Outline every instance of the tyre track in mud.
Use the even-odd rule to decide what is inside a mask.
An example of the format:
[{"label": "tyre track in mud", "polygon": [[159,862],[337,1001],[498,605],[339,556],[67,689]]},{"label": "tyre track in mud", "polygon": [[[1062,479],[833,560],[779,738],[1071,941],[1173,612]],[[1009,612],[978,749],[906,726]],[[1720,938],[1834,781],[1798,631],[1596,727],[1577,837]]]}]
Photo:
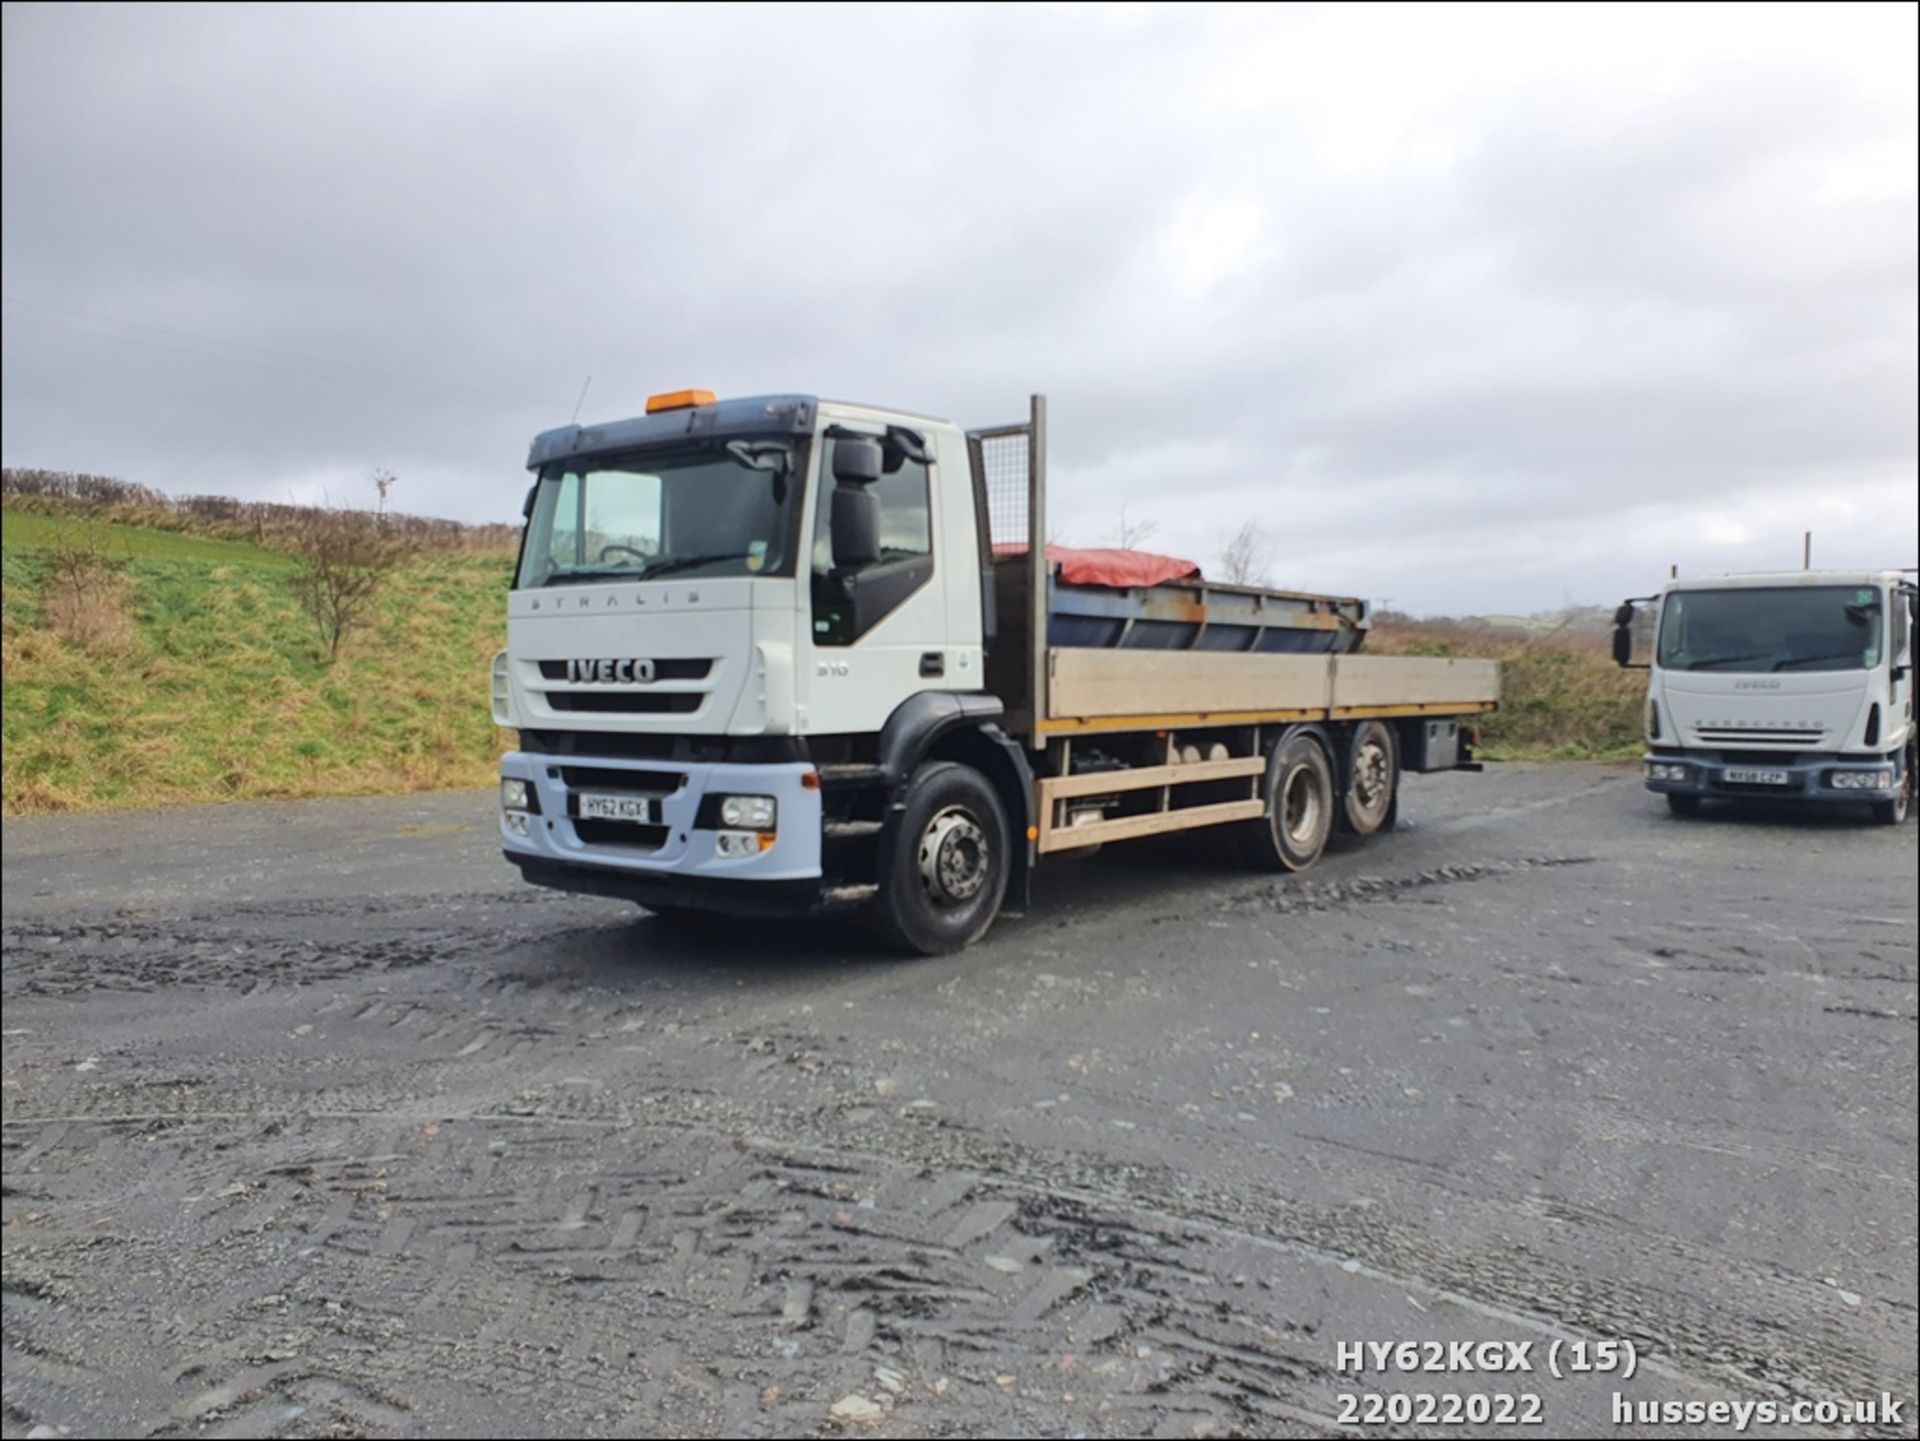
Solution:
[{"label": "tyre track in mud", "polygon": [[[1820,988],[1819,1025],[1872,1029],[1860,1064],[1907,1064],[1912,1032],[1846,1010],[1911,1010],[1911,930],[1756,912],[1737,934],[1703,927],[1662,958],[1644,917],[1584,912],[1627,868],[1613,844],[1548,833],[1465,859],[1374,849],[1301,882],[1188,877],[1064,929],[1045,908],[961,963],[894,968],[830,936],[801,938],[795,963],[715,970],[710,947],[528,891],[366,905],[351,898],[200,910],[187,921],[96,917],[6,927],[6,1433],[80,1424],[126,1434],[392,1434],[477,1427],[752,1435],[833,1431],[833,1405],[857,1395],[889,1435],[1081,1430],[1092,1434],[1317,1434],[1332,1429],[1341,1393],[1395,1383],[1334,1374],[1336,1340],[1597,1335],[1635,1339],[1647,1366],[1628,1396],[1825,1398],[1911,1388],[1916,1316],[1906,1282],[1827,1284],[1825,1263],[1778,1245],[1771,1265],[1698,1225],[1667,1228],[1572,1185],[1521,1195],[1482,1165],[1427,1161],[1400,1131],[1352,1134],[1334,1116],[1393,1118],[1393,1092],[1332,1078],[1339,1056],[1297,1022],[1340,988],[1409,1007],[1417,1032],[1484,1011],[1503,1034],[1511,1001],[1447,998],[1448,973],[1485,933],[1497,938],[1479,985],[1537,1008],[1528,1043],[1558,1026],[1570,990],[1589,1008],[1680,970],[1702,1015],[1747,1001],[1803,1015],[1784,957]],[[1330,1084],[1347,1105],[1271,1131],[1235,1119],[1236,1090],[1192,1058],[1227,1039],[1239,969],[1282,987],[1296,1020],[1274,1057],[1303,1093],[1270,1113],[1286,1119]],[[1758,1129],[1724,1137],[1692,1113],[1657,1119],[1633,1096],[1580,1102],[1642,1148],[1705,1143],[1709,1163],[1858,1177],[1853,1155]],[[1187,928],[1215,954],[1196,993],[1167,1001],[1154,950],[1124,951],[1123,931],[1151,937]],[[1557,1429],[1606,1427],[1603,1387],[1533,1380]],[[1554,968],[1524,965],[1497,927],[1509,912],[1570,929]],[[1020,1056],[1036,1037],[1087,1032],[1094,1060],[1065,1083]],[[1164,1017],[1169,1036],[1101,1068],[1102,1027],[1136,1011]],[[1563,805],[1508,798],[1559,827],[1615,788],[1602,781]],[[1630,1268],[1541,1241],[1558,1233],[1642,1257]],[[1912,1198],[1897,1136],[1875,1183]],[[1321,1195],[1343,1164],[1379,1201]],[[1559,1117],[1578,1095],[1541,1096],[1541,1118]],[[936,997],[968,1026],[921,1014]],[[1202,1103],[1177,1123],[1170,1093]]]}]

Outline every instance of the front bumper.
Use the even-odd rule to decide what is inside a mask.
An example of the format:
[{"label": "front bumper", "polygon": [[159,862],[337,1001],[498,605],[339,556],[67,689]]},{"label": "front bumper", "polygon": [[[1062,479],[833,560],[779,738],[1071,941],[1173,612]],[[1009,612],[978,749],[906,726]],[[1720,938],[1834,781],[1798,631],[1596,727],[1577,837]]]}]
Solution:
[{"label": "front bumper", "polygon": [[[821,891],[821,803],[814,766],[804,763],[753,764],[573,757],[514,752],[501,759],[501,778],[523,780],[538,800],[524,836],[511,826],[503,809],[499,821],[502,850],[529,881],[559,888],[668,904],[753,909],[739,902],[761,893],[781,911],[806,909]],[[718,830],[700,815],[705,797],[732,794],[772,796],[778,809],[772,847],[750,855],[722,856],[717,849]],[[643,796],[658,802],[658,825],[586,820],[578,816],[578,793],[585,790]]]},{"label": "front bumper", "polygon": [[[1729,759],[1724,754],[1655,749],[1643,756],[1643,771],[1648,789],[1657,793],[1724,799],[1770,799],[1853,804],[1890,800],[1897,794],[1902,774],[1898,755],[1886,757],[1834,754],[1800,756],[1785,762],[1745,758]],[[1885,778],[1885,786],[1848,785],[1835,782],[1836,776]],[[1741,774],[1756,771],[1774,772],[1785,776],[1784,783],[1757,781]]]}]

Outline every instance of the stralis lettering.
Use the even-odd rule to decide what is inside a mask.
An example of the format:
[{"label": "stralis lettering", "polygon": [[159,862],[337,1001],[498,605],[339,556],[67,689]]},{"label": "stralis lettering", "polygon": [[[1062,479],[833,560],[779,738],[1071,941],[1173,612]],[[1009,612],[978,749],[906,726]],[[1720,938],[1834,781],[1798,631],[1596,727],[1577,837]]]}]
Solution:
[{"label": "stralis lettering", "polygon": [[654,662],[650,659],[573,659],[568,662],[568,679],[574,683],[632,683],[653,681],[655,676]]}]

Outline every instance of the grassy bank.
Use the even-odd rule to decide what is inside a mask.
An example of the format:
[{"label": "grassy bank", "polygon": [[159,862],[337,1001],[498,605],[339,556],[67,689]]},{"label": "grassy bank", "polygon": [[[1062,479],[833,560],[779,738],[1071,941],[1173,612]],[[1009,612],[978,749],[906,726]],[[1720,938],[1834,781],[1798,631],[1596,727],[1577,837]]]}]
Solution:
[{"label": "grassy bank", "polygon": [[1495,658],[1502,662],[1501,709],[1481,722],[1482,755],[1489,759],[1606,759],[1638,756],[1642,749],[1642,712],[1647,688],[1644,672],[1620,670],[1612,661],[1606,633],[1552,631],[1544,634],[1518,633],[1445,621],[1398,621],[1377,625],[1366,646],[1371,653]]},{"label": "grassy bank", "polygon": [[[263,798],[389,792],[488,783],[502,745],[487,711],[487,665],[504,634],[504,592],[511,563],[505,556],[445,553],[414,561],[388,579],[363,629],[350,633],[330,666],[313,623],[297,605],[292,558],[274,549],[234,541],[18,511],[9,505],[4,520],[0,665],[4,665],[4,809],[16,813]],[[78,537],[112,561],[111,575],[77,610],[57,579],[58,545]]]},{"label": "grassy bank", "polygon": [[[235,799],[363,794],[488,784],[508,736],[492,727],[487,710],[487,662],[503,642],[508,556],[452,550],[427,553],[388,578],[365,625],[349,634],[334,663],[296,598],[293,557],[269,545],[184,530],[147,528],[45,501],[5,507],[0,558],[4,584],[0,663],[4,668],[4,810],[15,813],[188,803]],[[1643,679],[1614,669],[1602,635],[1513,633],[1492,628],[1396,619],[1376,627],[1368,648],[1377,653],[1496,657],[1505,663],[1503,707],[1483,725],[1483,754],[1495,759],[1617,757],[1639,752]],[[77,608],[59,580],[61,553],[77,543],[109,559],[111,575]]]}]

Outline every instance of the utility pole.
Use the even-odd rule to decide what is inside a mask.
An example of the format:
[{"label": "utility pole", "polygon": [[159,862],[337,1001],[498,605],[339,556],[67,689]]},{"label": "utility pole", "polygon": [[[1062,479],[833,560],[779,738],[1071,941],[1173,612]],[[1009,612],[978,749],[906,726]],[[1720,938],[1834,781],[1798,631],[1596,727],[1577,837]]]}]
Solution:
[{"label": "utility pole", "polygon": [[1811,530],[1804,532],[1803,541],[1803,570],[1811,570]]}]

